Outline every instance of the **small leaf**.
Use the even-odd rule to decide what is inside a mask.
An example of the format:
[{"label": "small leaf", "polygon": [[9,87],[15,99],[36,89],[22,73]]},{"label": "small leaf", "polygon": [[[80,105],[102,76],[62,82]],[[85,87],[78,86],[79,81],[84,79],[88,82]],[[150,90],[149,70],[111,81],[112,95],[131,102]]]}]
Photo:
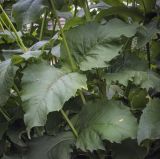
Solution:
[{"label": "small leaf", "polygon": [[134,89],[129,93],[129,97],[127,98],[129,98],[132,109],[134,110],[137,109],[135,110],[140,110],[144,108],[146,105],[148,101],[147,97],[146,97],[148,94],[146,90],[142,89]]},{"label": "small leaf", "polygon": [[[15,32],[11,32],[7,30],[3,31],[5,32],[0,32],[0,39],[5,41],[0,43],[12,43],[16,42],[16,37],[14,33]],[[21,32],[17,32],[17,33],[19,36],[20,38],[22,35],[22,33]]]},{"label": "small leaf", "polygon": [[157,25],[157,21],[151,21],[150,23],[145,26],[139,27],[138,31],[137,32],[137,43],[136,48],[140,48],[145,47],[146,44],[152,40],[152,39],[159,31],[157,27],[158,23]]},{"label": "small leaf", "polygon": [[42,62],[43,63],[33,64],[27,67],[24,71],[24,75],[22,79],[22,90],[23,88],[22,94],[23,108],[25,112],[24,119],[28,130],[35,126],[44,126],[46,122],[47,116],[48,113],[54,111],[58,111],[63,107],[64,103],[68,100],[73,96],[75,96],[77,89],[79,89],[83,88],[87,89],[86,82],[86,78],[84,75],[77,73],[67,73],[59,69]]},{"label": "small leaf", "polygon": [[75,125],[79,133],[79,136],[77,140],[77,148],[79,148],[83,150],[84,151],[89,150],[91,151],[99,149],[104,149],[103,143],[102,140],[108,140],[111,142],[115,142],[119,143],[123,140],[129,138],[135,139],[137,132],[137,122],[136,120],[127,107],[122,104],[122,103],[114,101],[115,100],[111,100],[109,101],[95,101],[97,102],[87,104],[80,113],[76,124]]},{"label": "small leaf", "polygon": [[160,104],[160,99],[151,99],[148,104],[146,108],[143,111],[143,113],[140,119],[140,121],[138,129],[138,137],[137,137],[139,145],[142,141],[149,139],[151,140],[160,139],[160,109],[159,102]]},{"label": "small leaf", "polygon": [[96,19],[97,20],[99,21],[103,19],[104,18],[112,16],[117,16],[125,19],[128,20],[128,17],[131,17],[133,20],[138,21],[142,20],[144,17],[143,18],[143,13],[137,8],[133,7],[135,8],[129,8],[125,6],[117,6],[115,7],[111,7],[107,9],[101,11],[97,14]]},{"label": "small leaf", "polygon": [[85,19],[83,18],[78,17],[74,17],[70,19],[65,23],[65,24],[63,28],[64,31],[66,31],[79,25],[81,25],[85,23]]}]

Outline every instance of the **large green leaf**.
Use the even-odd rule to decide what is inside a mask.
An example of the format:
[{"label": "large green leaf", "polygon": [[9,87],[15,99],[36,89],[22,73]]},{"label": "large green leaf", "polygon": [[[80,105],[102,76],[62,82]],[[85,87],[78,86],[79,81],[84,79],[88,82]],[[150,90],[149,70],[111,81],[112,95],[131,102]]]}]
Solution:
[{"label": "large green leaf", "polygon": [[17,67],[13,66],[10,61],[11,60],[6,60],[8,61],[5,61],[1,63],[0,64],[0,106],[3,106],[6,102],[8,99],[10,94],[10,90],[14,83],[14,78],[16,73]]},{"label": "large green leaf", "polygon": [[[53,159],[70,159],[70,154],[72,151],[71,146],[74,144],[75,140],[73,134],[70,132],[64,132],[54,137],[52,136],[45,136],[32,139],[28,144],[28,147],[29,149],[25,154],[21,155],[15,155],[15,158],[16,159]],[[13,157],[14,155],[10,155],[12,156],[6,156],[2,158],[4,159],[13,159],[14,157]]]},{"label": "large green leaf", "polygon": [[41,137],[36,139],[33,139],[29,144],[30,150],[26,156],[25,159],[60,159],[70,159],[70,154],[72,151],[71,146],[74,142],[74,137],[72,133],[71,132],[67,132],[65,133],[61,133],[58,135],[54,137],[48,136]]},{"label": "large green leaf", "polygon": [[137,122],[133,115],[131,113],[128,108],[121,103],[113,100],[107,101],[100,101],[100,100],[93,103],[90,103],[86,105],[80,113],[78,119],[77,124],[76,122],[75,126],[78,130],[79,136],[76,143],[77,147],[83,150],[88,150],[92,151],[98,149],[104,149],[103,145],[102,140],[106,140],[106,139],[112,142],[116,142],[118,143],[127,138],[135,138],[137,133]]},{"label": "large green leaf", "polygon": [[138,131],[138,135],[137,137],[139,144],[143,141],[149,139],[153,140],[156,139],[160,139],[160,114],[159,116],[160,112],[160,99],[154,99],[150,100],[150,101],[147,106],[143,111],[143,113],[140,119],[140,121]]},{"label": "large green leaf", "polygon": [[86,90],[86,78],[84,75],[77,73],[66,73],[63,71],[47,64],[42,62],[43,63],[33,64],[29,66],[23,71],[24,75],[22,79],[22,90],[23,88],[22,94],[23,108],[25,112],[25,117],[24,115],[25,122],[28,128],[28,130],[35,126],[44,126],[47,116],[48,113],[54,111],[59,111],[63,106],[63,104],[73,96],[75,96],[77,89],[85,88]]},{"label": "large green leaf", "polygon": [[146,151],[147,152],[145,148],[138,146],[137,142],[134,140],[126,140],[124,141],[120,144],[113,144],[112,148],[113,154],[113,159],[144,159],[146,155]]},{"label": "large green leaf", "polygon": [[44,2],[44,0],[19,0],[18,2],[13,5],[13,14],[15,19],[17,23],[20,27],[26,24],[29,24],[36,21],[36,20],[41,17],[39,16],[42,14],[45,7]]},{"label": "large green leaf", "polygon": [[[89,70],[93,68],[102,68],[107,66],[106,62],[108,62],[118,55],[123,45],[116,41],[114,40],[120,40],[121,35],[128,37],[133,37],[136,32],[136,30],[138,26],[137,24],[127,24],[117,19],[110,20],[107,24],[103,25],[96,23],[93,22],[78,26],[65,32],[66,38],[73,57],[78,65],[79,65],[80,69],[84,71]],[[62,44],[61,49],[62,54],[62,58],[66,60],[67,58],[67,54],[65,50],[64,44]]]}]

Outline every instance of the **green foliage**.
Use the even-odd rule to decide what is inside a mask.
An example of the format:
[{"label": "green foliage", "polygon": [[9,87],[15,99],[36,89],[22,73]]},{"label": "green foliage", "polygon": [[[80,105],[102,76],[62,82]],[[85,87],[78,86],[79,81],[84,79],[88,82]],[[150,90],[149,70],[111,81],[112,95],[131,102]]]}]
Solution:
[{"label": "green foliage", "polygon": [[[115,57],[119,55],[120,50],[121,51],[123,44],[119,43],[120,38],[122,35],[126,37],[132,37],[136,33],[136,29],[138,26],[137,24],[133,24],[131,25],[127,24],[117,19],[115,19],[110,21],[105,25],[101,25],[97,23],[90,23],[76,27],[66,32],[65,31],[66,38],[68,42],[69,47],[72,53],[73,57],[79,66],[81,70],[85,71],[89,70],[93,68],[102,68],[107,66],[106,63],[110,61]],[[62,58],[66,60],[66,53],[65,48],[63,43],[62,45]]]},{"label": "green foliage", "polygon": [[159,125],[160,125],[159,122],[160,122],[159,117],[160,119],[159,115],[160,107],[159,109],[159,104],[160,100],[158,99],[153,99],[152,101],[151,99],[147,106],[143,111],[143,113],[140,119],[140,121],[138,131],[138,136],[137,138],[139,143],[140,143],[145,140],[149,139],[153,140],[155,139],[159,139],[160,132]]},{"label": "green foliage", "polygon": [[131,141],[132,140],[126,140],[124,141],[120,144],[113,144],[113,159],[129,159],[127,158],[134,159],[140,159],[145,157],[146,155],[146,149],[142,147],[138,146],[135,140]]},{"label": "green foliage", "polygon": [[9,0],[5,1],[1,0],[0,9],[0,158],[5,159],[76,159],[84,158],[87,159],[156,159],[160,158],[160,109],[159,105],[160,101],[160,49],[159,0],[82,0]]},{"label": "green foliage", "polygon": [[118,143],[125,139],[130,138],[134,139],[135,137],[136,139],[137,127],[137,122],[127,107],[122,104],[122,103],[114,101],[102,101],[98,100],[100,101],[96,101],[93,103],[88,103],[80,113],[77,119],[75,126],[79,132],[79,136],[77,142],[77,147],[83,150],[88,150],[92,151],[98,149],[104,149],[103,145],[102,140],[108,140],[111,142],[116,142]]},{"label": "green foliage", "polygon": [[44,0],[20,0],[15,4],[13,6],[13,12],[15,19],[17,23],[20,27],[26,24],[29,24],[36,21],[39,18],[43,11],[45,7],[43,4]]},{"label": "green foliage", "polygon": [[17,68],[15,67],[17,66],[13,66],[9,60],[7,61],[3,61],[5,62],[0,63],[0,89],[1,87],[0,92],[0,106],[4,106],[4,105],[8,99],[10,95],[10,91],[14,83],[14,77],[16,73]]},{"label": "green foliage", "polygon": [[23,89],[22,94],[22,102],[23,102],[22,106],[25,112],[24,119],[28,130],[35,126],[44,126],[46,121],[47,115],[49,112],[58,111],[63,107],[64,103],[72,97],[75,96],[77,89],[86,88],[86,80],[85,76],[77,73],[67,73],[62,70],[56,68],[48,65],[48,64],[41,62],[43,63],[33,64],[27,67],[23,72],[22,85]]}]

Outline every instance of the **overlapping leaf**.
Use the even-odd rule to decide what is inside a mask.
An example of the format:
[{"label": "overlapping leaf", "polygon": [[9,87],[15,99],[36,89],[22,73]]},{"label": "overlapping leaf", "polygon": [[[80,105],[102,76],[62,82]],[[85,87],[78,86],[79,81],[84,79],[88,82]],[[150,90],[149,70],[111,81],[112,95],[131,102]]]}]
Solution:
[{"label": "overlapping leaf", "polygon": [[[15,155],[15,159],[20,159],[23,155],[23,159],[70,159],[70,154],[72,151],[71,147],[74,143],[75,141],[73,134],[70,132],[64,132],[54,137],[52,136],[45,136],[37,138],[32,139],[28,144],[29,151],[28,149],[27,153],[23,154],[20,155],[20,154]],[[12,156],[7,156],[7,155],[2,158],[4,159],[12,159],[14,158],[12,154]]]},{"label": "overlapping leaf", "polygon": [[14,83],[14,78],[16,73],[17,67],[13,66],[10,61],[11,60],[6,60],[8,61],[5,61],[1,63],[0,64],[0,106],[3,106],[6,102],[8,99],[10,94],[10,90]]},{"label": "overlapping leaf", "polygon": [[76,125],[75,125],[79,132],[79,136],[77,142],[77,147],[83,150],[89,150],[91,151],[99,149],[104,149],[102,140],[106,140],[106,139],[112,142],[116,142],[118,143],[127,138],[135,138],[137,133],[137,122],[136,120],[127,107],[122,104],[122,103],[114,101],[110,100],[112,101],[95,101],[97,102],[87,104],[84,108],[80,113]]},{"label": "overlapping leaf", "polygon": [[17,23],[20,27],[26,24],[29,24],[36,21],[39,18],[43,11],[45,7],[44,2],[44,0],[19,0],[18,2],[13,5],[13,14],[15,19]]},{"label": "overlapping leaf", "polygon": [[22,94],[23,108],[25,112],[25,122],[28,128],[28,130],[35,126],[44,126],[44,125],[46,121],[47,115],[49,112],[56,111],[60,110],[63,106],[63,104],[73,96],[75,96],[77,89],[85,88],[86,90],[86,78],[84,75],[77,73],[66,73],[63,71],[47,64],[45,63],[41,63],[37,64],[33,64],[27,67],[24,71],[24,75],[22,79],[22,86],[23,90]]},{"label": "overlapping leaf", "polygon": [[150,100],[150,101],[147,106],[144,110],[142,116],[141,115],[138,131],[138,142],[140,143],[145,140],[149,139],[153,140],[156,139],[160,139],[160,114],[159,116],[160,112],[160,100],[158,99],[154,99]]},{"label": "overlapping leaf", "polygon": [[[16,37],[14,33],[7,30],[4,30],[4,32],[0,32],[0,43],[2,44],[6,42],[8,43],[12,43],[16,41]],[[21,32],[17,32],[17,33],[21,38],[22,34]]]},{"label": "overlapping leaf", "polygon": [[[121,36],[131,37],[135,35],[138,25],[136,24],[129,25],[117,19],[110,20],[106,25],[102,25],[97,23],[92,22],[87,24],[76,27],[72,29],[71,29],[65,33],[68,44],[74,59],[75,59],[81,70],[85,71],[94,68],[102,68],[107,66],[106,63],[108,62],[118,55],[123,45],[116,41],[117,39],[118,41]],[[62,58],[66,60],[67,59],[64,44],[62,44],[61,50],[62,54]]]},{"label": "overlapping leaf", "polygon": [[146,155],[147,152],[145,148],[143,147],[138,146],[137,142],[134,140],[126,140],[124,141],[120,144],[113,144],[112,148],[113,152],[113,159],[144,159]]},{"label": "overlapping leaf", "polygon": [[129,16],[132,20],[139,21],[143,19],[143,14],[138,8],[132,7],[134,8],[129,8],[125,6],[117,6],[115,7],[111,7],[104,10],[100,11],[96,17],[96,21],[97,19],[98,21],[104,19],[102,18],[106,18],[110,16],[114,16],[112,15],[117,16],[123,18],[127,20]]},{"label": "overlapping leaf", "polygon": [[136,85],[140,85],[142,89],[143,88],[147,88],[145,89],[149,90],[149,88],[154,88],[158,91],[160,91],[160,76],[157,74],[151,71],[141,71],[127,70],[126,68],[126,70],[115,73],[107,74],[106,78],[107,82],[107,84],[111,84],[112,81],[116,82],[120,82],[118,83],[125,85],[123,86],[127,86],[129,80],[136,84]]}]

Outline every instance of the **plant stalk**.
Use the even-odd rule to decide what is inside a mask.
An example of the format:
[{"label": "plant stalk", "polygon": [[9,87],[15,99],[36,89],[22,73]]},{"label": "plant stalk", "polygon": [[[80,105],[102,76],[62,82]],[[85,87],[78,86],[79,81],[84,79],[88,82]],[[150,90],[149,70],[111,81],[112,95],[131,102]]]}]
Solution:
[{"label": "plant stalk", "polygon": [[4,31],[5,31],[3,26],[0,20],[0,27],[4,33]]},{"label": "plant stalk", "polygon": [[44,27],[47,15],[47,10],[45,8],[44,16],[42,20],[42,23],[40,33],[39,41],[41,41],[43,37]]},{"label": "plant stalk", "polygon": [[53,12],[55,15],[58,25],[60,29],[60,33],[61,32],[64,43],[66,50],[69,60],[72,71],[76,71],[77,69],[77,67],[73,58],[72,57],[71,52],[67,43],[66,38],[61,25],[60,22],[60,21],[56,12],[56,10],[53,0],[50,0],[51,5],[53,10]]},{"label": "plant stalk", "polygon": [[83,94],[82,90],[79,91],[80,95],[80,96],[84,105],[86,104],[86,100]]},{"label": "plant stalk", "polygon": [[145,16],[147,11],[144,0],[141,0],[142,2],[145,14]]},{"label": "plant stalk", "polygon": [[22,40],[17,33],[17,31],[12,23],[10,19],[4,10],[1,4],[0,5],[0,9],[4,15],[6,19],[14,33],[16,37],[20,44],[21,48],[24,52],[27,52],[27,49],[24,44]]},{"label": "plant stalk", "polygon": [[70,120],[66,114],[63,110],[62,108],[60,111],[64,118],[65,119],[72,130],[76,138],[78,137],[78,134],[76,130]]},{"label": "plant stalk", "polygon": [[77,0],[75,0],[75,8],[74,13],[74,17],[76,17],[78,7],[78,3]]},{"label": "plant stalk", "polygon": [[15,84],[13,84],[13,87],[19,97],[21,97],[19,90]]},{"label": "plant stalk", "polygon": [[2,108],[0,108],[0,111],[5,118],[8,122],[11,120],[9,116],[4,112]]},{"label": "plant stalk", "polygon": [[150,44],[148,42],[146,45],[147,52],[147,56],[148,64],[149,69],[151,69],[151,61],[150,48]]},{"label": "plant stalk", "polygon": [[88,3],[88,1],[86,0],[85,1],[83,4],[83,8],[85,13],[86,19],[87,21],[91,21],[91,17],[89,8]]},{"label": "plant stalk", "polygon": [[[21,48],[21,46],[17,38],[16,39],[14,35],[8,26],[6,24],[0,16],[0,20],[2,23],[2,25],[4,25],[8,31],[9,31],[13,38],[15,38],[16,41],[18,46]],[[4,29],[4,31],[5,31],[5,30]]]}]

